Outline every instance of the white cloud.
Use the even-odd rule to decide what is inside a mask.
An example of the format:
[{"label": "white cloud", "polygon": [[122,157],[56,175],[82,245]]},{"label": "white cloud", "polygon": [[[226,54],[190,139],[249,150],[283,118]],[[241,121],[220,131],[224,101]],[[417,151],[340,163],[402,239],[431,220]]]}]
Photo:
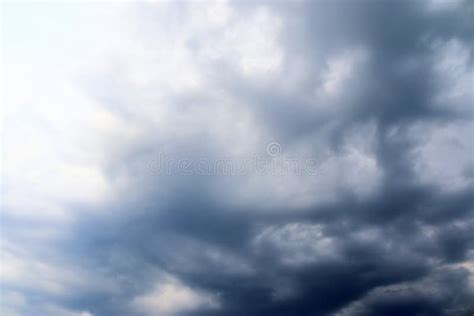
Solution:
[{"label": "white cloud", "polygon": [[[2,241],[1,254],[2,263],[0,271],[0,278],[2,282],[2,286],[6,288],[17,288],[34,293],[42,293],[43,295],[60,296],[65,296],[69,295],[75,291],[94,288],[97,290],[113,293],[117,289],[112,281],[107,280],[101,276],[95,275],[94,271],[85,270],[79,266],[64,259],[40,242],[36,242],[44,247],[39,247],[31,241],[28,249],[19,246],[17,242]],[[39,257],[38,252],[44,255]]]},{"label": "white cloud", "polygon": [[474,109],[473,105],[474,95],[473,91],[474,81],[474,66],[471,61],[471,53],[468,45],[460,40],[455,38],[445,41],[437,40],[432,45],[433,55],[432,59],[433,67],[437,82],[437,87],[438,91],[434,98],[433,102],[435,106],[445,109],[472,113]]},{"label": "white cloud", "polygon": [[321,225],[302,223],[292,223],[281,226],[272,226],[264,228],[253,240],[253,245],[256,252],[259,253],[265,252],[265,249],[276,249],[278,253],[278,257],[282,264],[293,266],[298,266],[331,259],[337,258],[338,252],[336,241],[332,238],[325,235]]},{"label": "white cloud", "polygon": [[434,184],[446,192],[451,192],[464,189],[472,185],[472,177],[474,166],[473,145],[471,138],[474,128],[473,122],[443,124],[419,124],[412,128],[410,133],[418,145],[413,151],[413,161],[414,169],[420,182],[427,184]]},{"label": "white cloud", "polygon": [[174,278],[168,277],[160,282],[152,292],[143,295],[135,298],[130,305],[138,312],[145,313],[148,315],[171,316],[179,313],[188,312],[199,308],[210,309],[215,309],[219,307],[217,297],[209,294],[197,291],[183,284]]},{"label": "white cloud", "polygon": [[[336,150],[330,148],[327,142],[327,135],[313,135],[312,144],[323,143],[313,149],[309,146],[302,150],[297,146],[290,148],[284,148],[281,154],[275,158],[276,162],[268,161],[269,168],[275,163],[284,159],[296,159],[301,167],[301,173],[288,171],[284,173],[270,171],[265,173],[251,172],[229,193],[228,200],[233,204],[251,206],[256,210],[303,209],[308,207],[336,201],[341,191],[352,194],[358,198],[365,198],[371,195],[376,189],[382,178],[383,173],[378,165],[375,152],[376,133],[377,129],[375,123],[371,122],[366,124],[356,125],[345,134],[340,148]],[[305,168],[304,164],[307,159],[316,159],[315,170]]]},{"label": "white cloud", "polygon": [[438,13],[444,11],[448,11],[453,10],[459,7],[463,2],[463,0],[429,0],[422,2],[422,3],[426,10],[431,13]]},{"label": "white cloud", "polygon": [[346,89],[345,85],[349,80],[353,79],[357,67],[362,63],[368,59],[368,52],[361,48],[356,48],[351,50],[348,50],[338,55],[328,58],[326,64],[326,68],[322,76],[322,83],[321,92],[329,97],[333,97],[341,94]]}]

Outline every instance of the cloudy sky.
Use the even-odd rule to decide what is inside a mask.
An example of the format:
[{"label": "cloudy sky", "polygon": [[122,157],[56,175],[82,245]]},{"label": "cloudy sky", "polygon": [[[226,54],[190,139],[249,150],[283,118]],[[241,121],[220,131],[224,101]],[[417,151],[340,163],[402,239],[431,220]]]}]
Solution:
[{"label": "cloudy sky", "polygon": [[474,92],[474,2],[453,0],[407,1],[296,0],[271,2],[182,1],[170,2],[3,2],[2,7],[2,75],[1,262],[1,316],[204,316],[471,316],[474,312]]}]

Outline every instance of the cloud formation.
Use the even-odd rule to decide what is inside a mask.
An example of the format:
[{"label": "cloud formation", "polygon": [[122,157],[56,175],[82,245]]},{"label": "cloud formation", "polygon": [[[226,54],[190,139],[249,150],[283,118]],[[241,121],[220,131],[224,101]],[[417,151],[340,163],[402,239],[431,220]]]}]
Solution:
[{"label": "cloud formation", "polygon": [[[465,316],[474,314],[473,117],[473,5],[467,1],[329,1],[249,4],[223,1],[200,3],[3,3],[4,112],[2,185],[1,296],[1,315],[101,316],[320,315],[336,316],[415,315]],[[264,165],[279,159],[316,159],[316,172],[258,172],[252,169],[242,174],[154,174],[149,164],[161,154],[177,161],[214,161],[227,158],[240,165],[250,158],[265,158]],[[267,150],[269,144],[279,144],[277,155]]]}]

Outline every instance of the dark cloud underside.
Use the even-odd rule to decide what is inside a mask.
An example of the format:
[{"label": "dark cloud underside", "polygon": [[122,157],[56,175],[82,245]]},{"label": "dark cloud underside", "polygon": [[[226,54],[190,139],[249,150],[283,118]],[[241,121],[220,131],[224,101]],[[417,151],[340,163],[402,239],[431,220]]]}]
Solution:
[{"label": "dark cloud underside", "polygon": [[[466,316],[474,314],[473,119],[473,6],[471,2],[446,1],[330,1],[261,3],[228,3],[228,12],[215,11],[216,21],[200,17],[207,4],[178,3],[169,5],[135,4],[128,24],[137,32],[123,51],[115,51],[98,67],[92,67],[72,79],[82,93],[113,116],[119,131],[97,132],[101,140],[92,157],[111,188],[100,202],[88,203],[88,196],[74,200],[57,199],[64,208],[74,210],[65,232],[52,239],[33,241],[21,260],[47,262],[80,277],[65,277],[70,288],[50,291],[48,283],[32,286],[13,278],[3,281],[6,293],[19,293],[28,304],[17,303],[10,295],[5,303],[12,315],[30,315],[51,305],[58,306],[48,315],[164,315],[255,315]],[[154,175],[147,170],[148,161],[160,153],[192,160],[231,157],[237,161],[248,156],[265,154],[265,144],[276,140],[288,156],[317,158],[318,168],[314,175],[275,175],[263,174],[188,176],[180,174]],[[11,212],[5,211],[3,232],[9,248],[36,237],[19,233],[30,226],[28,219],[16,217],[14,205]],[[90,126],[80,122],[79,128],[87,130]]]}]

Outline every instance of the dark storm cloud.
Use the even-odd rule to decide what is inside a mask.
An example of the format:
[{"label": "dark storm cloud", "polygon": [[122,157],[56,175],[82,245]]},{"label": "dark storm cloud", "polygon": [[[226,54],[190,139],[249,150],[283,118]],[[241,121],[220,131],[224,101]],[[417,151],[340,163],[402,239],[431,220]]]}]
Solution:
[{"label": "dark storm cloud", "polygon": [[[156,127],[133,108],[136,103],[152,107],[160,102],[113,73],[102,74],[85,90],[129,121],[142,120],[150,131],[133,144],[124,143],[124,149],[110,152],[102,167],[111,179],[134,178],[127,190],[101,206],[109,211],[79,219],[69,235],[53,246],[68,261],[113,284],[114,290],[82,288],[57,296],[46,294],[38,299],[76,310],[86,310],[95,315],[154,315],[152,311],[136,309],[136,301],[172,277],[194,291],[213,295],[219,306],[195,305],[184,311],[178,309],[175,315],[358,315],[362,316],[381,315],[470,315],[473,311],[474,218],[472,143],[466,139],[472,131],[472,100],[469,96],[439,105],[438,96],[446,85],[437,70],[437,52],[454,41],[455,52],[468,50],[467,68],[472,70],[472,4],[466,1],[446,8],[431,7],[427,1],[317,1],[310,3],[279,3],[268,6],[283,20],[279,38],[284,54],[280,78],[256,81],[224,63],[205,63],[200,55],[200,38],[190,38],[187,42],[198,64],[204,65],[210,87],[236,101],[234,106],[247,111],[270,140],[276,140],[287,150],[301,147],[319,159],[322,167],[331,164],[331,156],[343,175],[316,173],[322,182],[305,184],[284,177],[285,191],[298,192],[308,189],[311,195],[321,195],[321,200],[300,206],[274,198],[263,181],[255,195],[271,198],[252,199],[238,193],[254,183],[252,175],[230,177],[216,176],[152,175],[146,172],[146,164],[160,148],[175,156],[192,159],[221,157],[219,142],[233,126],[225,126],[221,136],[214,128],[221,118],[210,105],[220,100],[201,91],[170,93],[165,101],[173,105],[172,120],[193,112],[193,121],[176,120],[178,132],[165,133],[166,127]],[[429,156],[431,148],[438,148],[433,131],[467,124],[468,134],[457,133],[459,147],[469,144],[467,169],[460,171],[451,166],[458,163],[455,155],[451,161],[438,162],[446,156]],[[344,170],[355,170],[357,160],[349,160],[348,148],[360,149],[375,160],[376,175],[362,172],[347,180]],[[321,78],[321,72],[330,72],[332,56],[341,57],[343,67],[352,67],[351,77],[339,84],[338,74]],[[234,3],[243,16],[256,10],[256,6]],[[445,165],[453,184],[439,178],[438,168]],[[147,27],[156,23],[152,14],[146,14]],[[336,198],[323,198],[326,186]],[[153,30],[148,29],[151,39],[148,48],[153,49]],[[448,104],[466,102],[459,109]],[[228,198],[234,193],[238,202]],[[466,77],[472,81],[472,71]]]},{"label": "dark storm cloud", "polygon": [[[76,303],[98,315],[130,315],[128,302],[151,288],[150,271],[156,268],[172,274],[192,288],[218,294],[220,309],[194,313],[201,315],[467,315],[473,295],[468,289],[468,273],[462,268],[440,268],[444,265],[472,261],[473,201],[471,184],[456,193],[442,192],[437,187],[417,181],[412,151],[416,146],[416,136],[403,132],[418,122],[438,123],[471,120],[472,112],[460,114],[448,108],[435,108],[432,103],[437,89],[433,73],[431,40],[456,38],[466,44],[471,55],[472,26],[467,17],[472,9],[467,2],[449,11],[427,12],[424,2],[366,2],[316,2],[312,4],[280,4],[275,8],[282,11],[288,26],[282,33],[289,65],[300,57],[310,61],[310,67],[319,67],[327,56],[353,46],[365,47],[371,54],[352,86],[346,87],[348,95],[330,104],[344,110],[322,112],[310,106],[312,101],[302,101],[271,86],[256,86],[226,69],[213,83],[253,107],[262,123],[285,145],[302,141],[311,147],[311,135],[326,126],[332,127],[324,140],[337,152],[348,129],[353,125],[373,121],[376,125],[375,156],[383,177],[374,194],[361,200],[349,192],[339,192],[339,200],[299,211],[288,209],[273,213],[254,211],[251,206],[236,209],[210,195],[207,189],[217,183],[236,182],[240,180],[203,177],[170,179],[176,189],[163,198],[148,193],[138,205],[121,206],[123,216],[90,221],[78,228],[78,237],[71,240],[73,248],[83,249],[80,253],[98,267],[105,267],[111,277],[124,277],[121,298],[95,297],[78,292]],[[330,256],[312,248],[318,241],[309,233],[316,228],[329,240]],[[293,223],[308,225],[308,235],[291,242],[292,234],[302,231],[300,225],[280,236],[276,232],[287,229]],[[266,227],[273,227],[274,234],[266,235],[260,246],[255,244],[256,239]],[[305,75],[307,80],[316,80],[316,70],[310,68]],[[311,258],[291,264],[284,263],[304,254]],[[207,255],[211,249],[223,257],[216,261]],[[127,258],[132,258],[129,269],[121,266]],[[311,86],[297,87],[304,95]],[[397,137],[393,137],[392,128],[399,128]],[[279,245],[288,242],[288,249]],[[118,257],[111,261],[111,252]]]}]

